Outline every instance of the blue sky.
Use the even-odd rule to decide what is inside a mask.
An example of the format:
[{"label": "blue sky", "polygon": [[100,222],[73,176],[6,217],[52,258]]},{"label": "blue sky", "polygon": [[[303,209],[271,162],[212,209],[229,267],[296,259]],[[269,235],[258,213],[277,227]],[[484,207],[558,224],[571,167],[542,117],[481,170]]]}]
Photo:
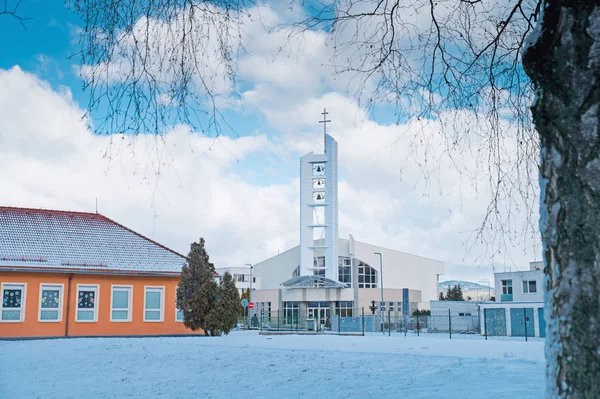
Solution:
[{"label": "blue sky", "polygon": [[[474,281],[491,278],[491,268],[476,268],[469,265],[512,264],[525,269],[538,253],[526,248],[537,243],[535,239],[490,258],[490,248],[477,243],[468,252],[470,232],[479,227],[489,199],[482,165],[467,154],[459,154],[468,171],[456,171],[443,156],[444,143],[438,141],[436,121],[405,121],[397,126],[393,108],[384,105],[371,112],[361,108],[345,89],[351,80],[322,66],[332,57],[323,32],[310,32],[303,45],[293,44],[296,58],[277,55],[281,37],[250,22],[246,27],[254,49],[240,59],[239,106],[224,107],[225,116],[237,132],[215,140],[195,131],[191,136],[184,126],[168,131],[164,143],[148,137],[94,137],[80,119],[89,101],[76,72],[79,63],[77,33],[83,23],[59,1],[24,1],[18,12],[28,18],[25,31],[15,19],[0,16],[0,34],[4,38],[0,60],[0,155],[12,163],[0,173],[0,186],[7,188],[0,204],[93,211],[97,197],[101,212],[184,253],[190,242],[204,235],[213,259],[222,266],[254,263],[297,244],[298,236],[298,157],[310,151],[322,151],[322,125],[317,123],[325,106],[330,112],[329,132],[338,140],[340,151],[340,237],[351,233],[359,240],[445,261],[449,279],[469,278]],[[262,11],[270,19],[284,18],[276,8]],[[476,129],[479,122],[466,115]]]}]

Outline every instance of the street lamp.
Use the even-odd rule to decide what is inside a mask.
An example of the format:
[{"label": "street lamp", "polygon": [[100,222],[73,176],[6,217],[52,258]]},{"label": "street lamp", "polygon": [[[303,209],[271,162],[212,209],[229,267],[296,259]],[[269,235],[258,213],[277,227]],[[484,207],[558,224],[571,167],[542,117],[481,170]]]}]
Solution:
[{"label": "street lamp", "polygon": [[381,289],[381,301],[380,308],[381,320],[382,332],[385,336],[384,325],[384,318],[383,307],[385,302],[384,301],[384,289],[383,280],[382,259],[382,254],[378,252],[373,253],[379,256],[380,262],[380,277],[381,283],[380,281]]},{"label": "street lamp", "polygon": [[[251,264],[245,264],[250,267],[250,287],[249,298],[249,302],[252,303],[252,290],[253,272],[253,265]],[[250,312],[248,312],[248,317],[250,317]],[[254,311],[253,312],[254,314]]]}]

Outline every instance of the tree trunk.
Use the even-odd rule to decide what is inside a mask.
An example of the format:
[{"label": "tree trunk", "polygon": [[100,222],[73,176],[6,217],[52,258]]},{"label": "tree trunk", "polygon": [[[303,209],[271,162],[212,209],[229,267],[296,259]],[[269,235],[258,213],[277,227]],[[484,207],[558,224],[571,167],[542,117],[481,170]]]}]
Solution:
[{"label": "tree trunk", "polygon": [[545,317],[547,321],[546,352],[546,398],[600,398],[600,152],[599,123],[600,81],[600,4],[598,0],[546,0],[542,5],[543,11],[542,18],[523,57],[523,66],[534,83],[536,92],[536,101],[532,109],[534,122],[540,136],[541,148],[540,184],[541,188],[540,229],[543,240],[543,256],[545,263]]}]

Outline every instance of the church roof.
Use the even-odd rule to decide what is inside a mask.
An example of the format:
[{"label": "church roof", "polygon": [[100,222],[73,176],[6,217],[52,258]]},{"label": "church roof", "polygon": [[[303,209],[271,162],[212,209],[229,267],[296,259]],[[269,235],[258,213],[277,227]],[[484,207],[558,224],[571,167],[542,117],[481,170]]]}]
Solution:
[{"label": "church roof", "polygon": [[346,284],[342,283],[320,276],[299,276],[286,281],[281,284],[284,288],[349,288]]},{"label": "church roof", "polygon": [[92,213],[9,207],[0,207],[0,269],[33,269],[67,271],[71,270],[99,272],[144,273],[168,274],[179,273],[186,260],[184,256],[100,214]]}]

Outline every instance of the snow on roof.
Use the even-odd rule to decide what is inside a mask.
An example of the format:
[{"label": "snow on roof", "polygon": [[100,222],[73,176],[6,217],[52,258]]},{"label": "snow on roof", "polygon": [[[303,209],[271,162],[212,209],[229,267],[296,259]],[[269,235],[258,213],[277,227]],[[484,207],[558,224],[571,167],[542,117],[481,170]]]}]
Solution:
[{"label": "snow on roof", "polygon": [[0,207],[0,267],[47,269],[58,270],[62,269],[101,270],[116,272],[130,272],[179,273],[185,261],[184,256],[141,235],[100,214],[90,213],[9,207]]}]

